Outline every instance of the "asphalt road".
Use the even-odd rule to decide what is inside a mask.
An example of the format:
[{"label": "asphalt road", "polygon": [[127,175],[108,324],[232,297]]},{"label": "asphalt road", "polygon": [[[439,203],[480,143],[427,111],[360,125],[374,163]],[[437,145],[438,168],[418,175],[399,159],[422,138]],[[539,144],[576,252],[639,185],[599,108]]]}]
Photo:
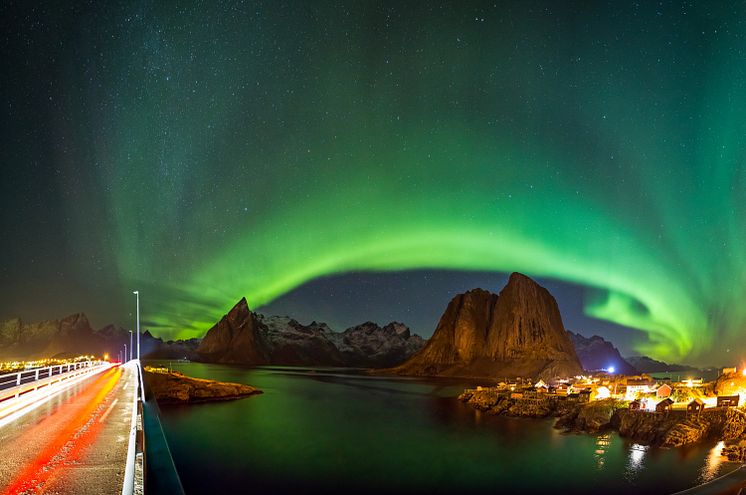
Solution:
[{"label": "asphalt road", "polygon": [[0,428],[0,495],[62,494],[89,495],[121,494],[132,414],[133,397],[136,392],[136,380],[134,370],[127,368],[112,368],[80,382],[40,407],[14,422]]}]

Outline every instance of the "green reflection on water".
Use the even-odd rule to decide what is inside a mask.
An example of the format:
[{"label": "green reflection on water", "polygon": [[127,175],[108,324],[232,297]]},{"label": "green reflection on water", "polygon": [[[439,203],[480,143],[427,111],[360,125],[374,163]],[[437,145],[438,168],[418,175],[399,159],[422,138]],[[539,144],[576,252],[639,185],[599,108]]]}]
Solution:
[{"label": "green reflection on water", "polygon": [[353,490],[357,492],[449,492],[492,489],[519,490],[525,493],[556,489],[578,493],[670,492],[702,482],[703,477],[718,476],[735,466],[713,462],[712,445],[672,451],[642,448],[609,433],[593,436],[562,433],[552,428],[553,421],[495,417],[473,410],[454,399],[466,384],[451,380],[397,379],[348,374],[335,370],[306,370],[298,368],[244,368],[192,363],[175,366],[191,376],[253,384],[263,390],[264,394],[239,401],[163,408],[163,425],[187,493],[208,493],[218,485],[238,494],[248,486],[279,490],[301,487],[305,491]]}]

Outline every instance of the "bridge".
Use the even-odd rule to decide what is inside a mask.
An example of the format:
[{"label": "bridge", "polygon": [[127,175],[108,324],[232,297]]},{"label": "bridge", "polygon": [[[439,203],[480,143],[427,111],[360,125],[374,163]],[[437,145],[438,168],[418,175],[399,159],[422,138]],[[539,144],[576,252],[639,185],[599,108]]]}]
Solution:
[{"label": "bridge", "polygon": [[26,495],[48,493],[86,495],[119,494],[123,495],[168,493],[183,494],[159,421],[157,405],[154,400],[145,400],[145,390],[140,362],[135,359],[122,364],[103,361],[85,361],[28,369],[0,375],[0,495]]}]

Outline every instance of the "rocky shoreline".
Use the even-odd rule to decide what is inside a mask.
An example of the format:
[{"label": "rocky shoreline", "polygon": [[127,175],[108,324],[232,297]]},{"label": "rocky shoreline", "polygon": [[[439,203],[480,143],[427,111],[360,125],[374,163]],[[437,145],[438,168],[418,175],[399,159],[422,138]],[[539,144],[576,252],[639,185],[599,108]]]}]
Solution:
[{"label": "rocky shoreline", "polygon": [[[689,415],[684,411],[675,410],[663,413],[634,410],[629,410],[626,402],[613,399],[582,402],[565,397],[543,394],[526,397],[511,397],[511,393],[488,387],[467,390],[458,397],[460,401],[488,414],[536,418],[557,418],[555,427],[570,432],[583,432],[594,433],[606,430],[617,430],[620,436],[642,444],[661,447],[679,447],[709,440],[722,440],[731,442],[746,441],[746,413],[740,409],[732,407],[708,408],[699,414]],[[740,461],[746,454],[746,445],[741,448],[731,448],[730,457]]]},{"label": "rocky shoreline", "polygon": [[177,404],[196,403],[239,399],[257,394],[262,394],[261,390],[249,385],[194,378],[175,371],[171,371],[161,368],[145,367],[143,375],[148,390],[155,397],[159,404]]}]

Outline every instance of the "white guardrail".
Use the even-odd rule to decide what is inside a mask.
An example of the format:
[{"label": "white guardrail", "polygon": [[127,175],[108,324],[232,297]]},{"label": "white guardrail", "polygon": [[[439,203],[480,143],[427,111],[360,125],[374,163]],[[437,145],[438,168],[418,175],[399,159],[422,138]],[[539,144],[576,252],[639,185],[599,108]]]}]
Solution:
[{"label": "white guardrail", "polygon": [[22,371],[10,374],[0,375],[0,427],[12,422],[45,403],[58,394],[73,385],[89,377],[112,367],[111,363],[96,361],[85,361],[81,362],[59,365]]},{"label": "white guardrail", "polygon": [[122,489],[122,495],[140,495],[144,494],[145,467],[144,462],[145,449],[141,399],[143,394],[143,381],[140,360],[134,359],[125,364],[124,368],[134,372],[134,379],[132,412],[129,437],[127,458]]}]

